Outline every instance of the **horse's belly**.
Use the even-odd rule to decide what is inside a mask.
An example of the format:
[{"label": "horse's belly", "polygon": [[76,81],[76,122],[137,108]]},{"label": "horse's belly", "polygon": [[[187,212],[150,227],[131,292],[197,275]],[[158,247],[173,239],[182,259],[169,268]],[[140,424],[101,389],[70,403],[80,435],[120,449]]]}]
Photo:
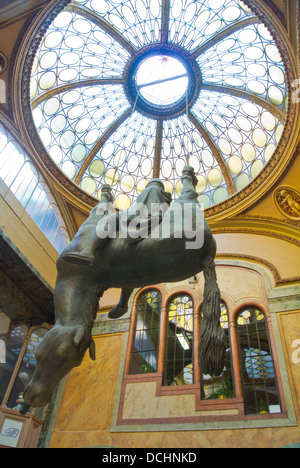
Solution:
[{"label": "horse's belly", "polygon": [[149,239],[145,239],[138,243],[130,245],[123,240],[115,240],[101,257],[101,261],[102,267],[108,260],[110,266],[103,275],[110,287],[115,287],[119,288],[126,287],[139,287],[166,282],[172,282],[181,281],[195,275],[202,270],[203,249],[194,250],[186,248],[184,239],[169,239],[163,240]]}]

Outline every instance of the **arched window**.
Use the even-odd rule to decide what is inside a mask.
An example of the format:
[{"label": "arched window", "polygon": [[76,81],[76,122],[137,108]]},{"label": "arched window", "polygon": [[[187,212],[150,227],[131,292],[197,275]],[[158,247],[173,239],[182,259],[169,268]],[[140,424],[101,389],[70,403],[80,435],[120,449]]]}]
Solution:
[{"label": "arched window", "polygon": [[226,351],[225,364],[223,372],[220,376],[217,377],[208,375],[202,375],[202,398],[211,400],[218,399],[223,399],[234,398],[235,396],[233,373],[232,358],[231,342],[230,338],[229,315],[227,307],[225,303],[221,301],[221,311],[220,324],[223,329],[225,333],[226,339]]},{"label": "arched window", "polygon": [[142,294],[138,299],[135,329],[130,366],[130,374],[143,374],[152,373],[157,371],[159,340],[160,321],[161,299],[160,293],[155,290],[151,290]]},{"label": "arched window", "polygon": [[240,312],[236,318],[240,362],[242,381],[245,414],[252,414],[277,413],[281,410],[279,393],[275,371],[273,356],[266,317],[260,309],[253,307],[248,307]]},{"label": "arched window", "polygon": [[194,368],[193,343],[194,316],[193,315],[194,310],[192,298],[190,296],[182,294],[173,298],[169,303],[168,310],[165,357],[163,385],[167,386],[178,385],[185,385],[194,383],[193,372]]},{"label": "arched window", "polygon": [[[258,307],[251,305],[240,310],[235,309],[234,305],[228,298],[221,301],[220,325],[224,330],[226,341],[226,350],[224,368],[220,376],[202,374],[198,359],[198,350],[201,327],[201,309],[202,297],[189,288],[168,295],[163,286],[155,289],[141,291],[133,311],[133,321],[131,326],[124,382],[130,373],[130,382],[149,382],[153,379],[157,384],[157,395],[195,394],[200,418],[208,411],[221,411],[221,416],[228,412],[229,416],[238,414],[241,419],[246,419],[254,414],[267,418],[269,414],[285,414],[285,406],[279,380],[277,378],[268,322],[269,318]],[[140,374],[153,374],[144,378]]]}]

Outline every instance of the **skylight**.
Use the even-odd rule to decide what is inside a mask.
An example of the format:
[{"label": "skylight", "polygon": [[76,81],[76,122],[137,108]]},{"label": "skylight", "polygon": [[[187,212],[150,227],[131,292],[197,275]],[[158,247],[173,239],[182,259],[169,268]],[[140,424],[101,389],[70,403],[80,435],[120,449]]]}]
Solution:
[{"label": "skylight", "polygon": [[245,187],[259,175],[273,155],[281,138],[286,118],[287,92],[285,71],[281,55],[270,33],[257,16],[240,0],[122,0],[76,0],[63,10],[50,25],[37,51],[32,69],[31,86],[32,111],[37,132],[49,156],[63,173],[85,192],[99,199],[103,182],[110,184],[115,195],[117,208],[128,208],[151,178],[158,176],[175,199],[181,192],[181,170],[186,163],[194,166],[198,179],[199,200],[206,208],[223,201]]}]

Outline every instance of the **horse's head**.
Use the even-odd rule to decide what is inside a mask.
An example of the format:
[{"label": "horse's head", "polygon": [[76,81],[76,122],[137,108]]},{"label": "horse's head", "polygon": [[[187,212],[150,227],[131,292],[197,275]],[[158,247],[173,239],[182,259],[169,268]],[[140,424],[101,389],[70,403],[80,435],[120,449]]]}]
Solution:
[{"label": "horse's head", "polygon": [[90,356],[95,361],[95,353],[94,344],[90,332],[81,325],[67,326],[56,324],[45,336],[36,351],[36,357],[37,365],[31,381],[25,390],[24,395],[24,403],[26,408],[31,407],[38,407],[45,406],[51,399],[54,391],[61,379],[71,371],[76,366],[80,365],[88,347],[90,348]]}]

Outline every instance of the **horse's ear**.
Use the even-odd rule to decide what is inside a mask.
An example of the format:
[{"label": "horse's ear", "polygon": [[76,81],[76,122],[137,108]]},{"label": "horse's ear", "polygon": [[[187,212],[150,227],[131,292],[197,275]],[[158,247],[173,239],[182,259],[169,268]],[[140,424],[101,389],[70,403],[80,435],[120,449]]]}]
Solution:
[{"label": "horse's ear", "polygon": [[95,343],[93,339],[91,339],[89,347],[89,351],[90,357],[94,362],[96,360],[95,347]]},{"label": "horse's ear", "polygon": [[76,333],[74,337],[74,342],[76,346],[80,346],[79,345],[82,340],[84,336],[85,330],[83,326],[79,326],[77,329]]}]

